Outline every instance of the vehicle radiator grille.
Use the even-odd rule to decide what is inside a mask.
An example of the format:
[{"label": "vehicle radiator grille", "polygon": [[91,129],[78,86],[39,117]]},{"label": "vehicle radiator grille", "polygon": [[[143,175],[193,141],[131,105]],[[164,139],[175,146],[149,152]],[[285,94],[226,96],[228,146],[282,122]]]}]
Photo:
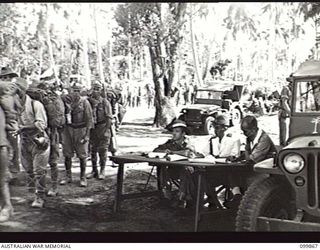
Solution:
[{"label": "vehicle radiator grille", "polygon": [[308,180],[307,179],[308,187],[307,185],[308,198],[308,202],[309,206],[316,208],[320,208],[320,191],[319,193],[320,187],[320,181],[319,183],[320,177],[319,165],[320,161],[320,154],[315,152],[313,153],[308,153],[305,158],[306,159],[306,163],[305,163],[308,168],[308,172],[307,176]]}]

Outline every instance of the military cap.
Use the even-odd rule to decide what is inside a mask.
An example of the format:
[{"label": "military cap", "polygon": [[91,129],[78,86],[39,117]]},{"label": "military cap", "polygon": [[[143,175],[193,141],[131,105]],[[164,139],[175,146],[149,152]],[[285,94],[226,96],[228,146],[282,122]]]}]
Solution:
[{"label": "military cap", "polygon": [[178,119],[174,121],[172,125],[172,128],[183,127],[183,128],[187,128],[187,126],[185,122],[181,120]]},{"label": "military cap", "polygon": [[71,89],[76,90],[77,90],[81,91],[83,88],[84,87],[80,84],[82,83],[76,82],[71,86]]},{"label": "military cap", "polygon": [[41,78],[40,77],[40,81],[44,82],[48,84],[54,84],[56,81],[56,79],[54,75],[50,75],[52,76],[49,76]]},{"label": "military cap", "polygon": [[103,87],[101,82],[97,80],[95,80],[92,84],[92,88],[102,88]]},{"label": "military cap", "polygon": [[7,67],[2,67],[0,71],[0,77],[9,76],[14,77],[18,77],[18,74],[14,72],[11,68]]},{"label": "military cap", "polygon": [[223,126],[230,127],[231,123],[230,125],[230,119],[227,119],[229,118],[225,115],[218,115],[215,119],[213,123],[215,125],[219,125]]}]

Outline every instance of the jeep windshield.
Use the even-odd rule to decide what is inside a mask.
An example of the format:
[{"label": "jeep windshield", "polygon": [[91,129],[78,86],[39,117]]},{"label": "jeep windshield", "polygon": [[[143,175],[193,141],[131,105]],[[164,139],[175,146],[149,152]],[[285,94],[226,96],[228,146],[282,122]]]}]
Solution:
[{"label": "jeep windshield", "polygon": [[198,90],[196,94],[196,98],[199,99],[221,100],[222,98],[222,91],[205,90]]},{"label": "jeep windshield", "polygon": [[294,111],[300,113],[309,113],[320,112],[320,81],[300,81],[296,83],[296,89]]}]

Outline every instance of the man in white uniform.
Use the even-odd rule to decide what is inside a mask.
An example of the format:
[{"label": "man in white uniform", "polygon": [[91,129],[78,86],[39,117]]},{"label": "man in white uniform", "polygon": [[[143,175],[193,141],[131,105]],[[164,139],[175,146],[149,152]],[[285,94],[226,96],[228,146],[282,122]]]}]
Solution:
[{"label": "man in white uniform", "polygon": [[[230,121],[227,116],[223,115],[218,115],[214,122],[214,127],[216,136],[210,139],[210,152],[214,157],[219,158],[225,158],[228,160],[232,160],[240,156],[240,134],[237,134],[228,130],[230,127]],[[208,201],[211,206],[211,199],[210,195],[211,189],[216,187],[217,182],[213,180],[207,181],[208,195]],[[232,187],[232,193],[234,197],[241,195],[240,188],[238,187]],[[230,180],[228,176],[224,177],[220,176],[217,176],[219,179],[218,183],[223,182],[229,182]]]}]

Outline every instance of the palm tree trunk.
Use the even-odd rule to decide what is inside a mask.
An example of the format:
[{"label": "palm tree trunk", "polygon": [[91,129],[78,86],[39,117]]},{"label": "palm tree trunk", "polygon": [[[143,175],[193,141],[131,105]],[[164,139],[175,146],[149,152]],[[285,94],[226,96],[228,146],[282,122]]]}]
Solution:
[{"label": "palm tree trunk", "polygon": [[53,48],[51,40],[49,23],[50,9],[48,4],[46,4],[47,13],[46,28],[46,35],[49,52],[51,66],[53,69],[54,75],[57,83],[58,81],[59,83],[58,74],[55,63],[54,59]]},{"label": "palm tree trunk", "polygon": [[96,11],[96,7],[94,4],[93,9],[94,21],[95,25],[95,29],[97,45],[97,54],[98,60],[97,60],[99,72],[100,79],[104,84],[105,80],[103,70],[102,56],[101,51],[101,46],[99,34],[98,28],[97,15]]},{"label": "palm tree trunk", "polygon": [[194,66],[195,71],[196,75],[199,85],[200,86],[204,85],[203,84],[202,79],[200,75],[200,71],[198,61],[198,57],[196,51],[194,37],[193,25],[192,14],[192,4],[190,4],[191,11],[190,12],[189,18],[190,30],[191,46],[193,58]]},{"label": "palm tree trunk", "polygon": [[315,49],[315,60],[319,60],[320,59],[320,55],[318,54],[320,54],[319,49],[320,51],[320,36],[319,27],[318,27],[320,23],[320,17],[318,16],[317,15],[314,19],[315,29],[316,36]]},{"label": "palm tree trunk", "polygon": [[[87,88],[89,88],[91,84],[91,73],[89,64],[88,49],[88,40],[87,31],[83,28],[82,31],[82,35],[83,53],[83,61],[84,65],[86,82],[85,84]],[[84,6],[84,4],[83,3],[82,11],[84,18],[83,17],[83,22],[86,22],[88,15],[87,11],[89,11],[85,8],[88,6]],[[84,25],[83,23],[83,27],[85,27],[87,27]]]},{"label": "palm tree trunk", "polygon": [[41,42],[39,53],[39,65],[38,78],[40,79],[42,69],[43,59],[43,45]]}]

